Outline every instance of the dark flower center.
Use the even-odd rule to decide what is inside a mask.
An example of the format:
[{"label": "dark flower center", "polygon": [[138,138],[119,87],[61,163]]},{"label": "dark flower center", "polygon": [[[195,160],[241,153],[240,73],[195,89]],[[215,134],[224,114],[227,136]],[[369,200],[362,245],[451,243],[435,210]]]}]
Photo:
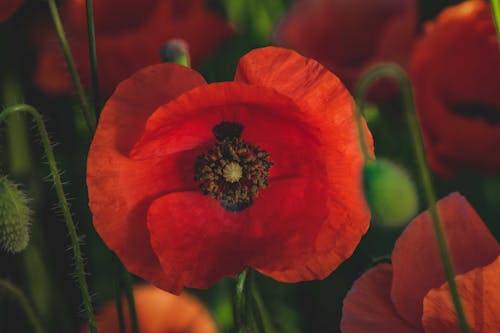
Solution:
[{"label": "dark flower center", "polygon": [[491,105],[487,105],[480,103],[470,102],[463,103],[455,104],[451,105],[451,111],[456,114],[465,117],[475,119],[479,119],[493,125],[497,125],[500,124],[500,109]]},{"label": "dark flower center", "polygon": [[222,122],[211,130],[218,141],[208,152],[199,156],[195,165],[195,178],[202,192],[221,202],[222,207],[231,212],[239,212],[253,204],[253,198],[257,197],[259,190],[265,188],[268,184],[269,170],[273,163],[269,161],[270,155],[265,151],[240,139],[243,127],[240,123]]}]

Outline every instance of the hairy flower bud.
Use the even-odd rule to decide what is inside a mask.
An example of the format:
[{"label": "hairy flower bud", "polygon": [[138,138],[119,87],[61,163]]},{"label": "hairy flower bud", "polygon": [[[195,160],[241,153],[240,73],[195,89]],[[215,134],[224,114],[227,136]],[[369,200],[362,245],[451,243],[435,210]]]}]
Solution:
[{"label": "hairy flower bud", "polygon": [[411,179],[404,169],[390,161],[384,159],[380,159],[376,161],[371,161],[366,164],[363,173],[364,180],[363,180],[365,196],[367,202],[377,222],[384,226],[397,227],[409,221],[416,214],[418,207],[418,197],[416,189]]},{"label": "hairy flower bud", "polygon": [[18,186],[10,181],[5,177],[0,177],[0,247],[8,252],[14,253],[22,251],[27,247],[29,240],[29,231],[31,211],[28,205],[28,197],[20,190]]}]

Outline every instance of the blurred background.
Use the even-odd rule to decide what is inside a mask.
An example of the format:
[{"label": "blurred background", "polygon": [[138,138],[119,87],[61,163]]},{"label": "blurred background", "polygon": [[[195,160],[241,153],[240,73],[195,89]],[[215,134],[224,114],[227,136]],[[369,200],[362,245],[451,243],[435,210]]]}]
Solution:
[{"label": "blurred background", "polygon": [[[81,305],[81,297],[73,272],[72,254],[68,237],[42,152],[37,131],[30,119],[13,116],[8,126],[0,126],[0,170],[22,186],[32,199],[31,204],[34,212],[30,245],[24,252],[17,254],[0,253],[0,278],[8,280],[20,287],[29,298],[50,332],[77,332],[85,320]],[[0,82],[3,93],[0,97],[0,105],[4,106],[23,101],[35,106],[42,113],[55,147],[55,154],[61,170],[85,254],[90,287],[96,306],[114,297],[116,270],[113,257],[92,228],[85,183],[85,163],[90,140],[81,112],[74,112],[78,107],[77,99],[72,94],[51,96],[34,84],[33,76],[36,69],[39,50],[34,32],[42,21],[50,21],[47,3],[43,1],[27,0],[14,16],[0,24]],[[256,280],[277,332],[340,332],[339,326],[343,299],[352,284],[365,270],[381,260],[387,260],[403,227],[386,229],[374,221],[354,254],[325,280],[284,285],[259,274]],[[195,65],[209,82],[232,80],[238,59],[253,48],[276,44],[276,27],[293,4],[294,0],[206,0],[206,7],[227,20],[235,32]],[[407,128],[397,95],[369,110],[367,118],[374,137],[377,157],[389,157],[409,170],[415,180],[416,175]],[[439,198],[453,191],[459,191],[471,202],[496,238],[500,238],[500,227],[498,219],[500,215],[500,177],[467,170],[453,179],[434,178]],[[227,277],[208,290],[190,290],[207,305],[223,331],[229,332],[233,328],[232,300],[235,280]],[[6,298],[0,298],[0,332],[30,332],[30,328],[19,308]],[[419,0],[418,31],[422,30],[424,21],[434,18],[444,7],[460,2],[449,0]]]}]

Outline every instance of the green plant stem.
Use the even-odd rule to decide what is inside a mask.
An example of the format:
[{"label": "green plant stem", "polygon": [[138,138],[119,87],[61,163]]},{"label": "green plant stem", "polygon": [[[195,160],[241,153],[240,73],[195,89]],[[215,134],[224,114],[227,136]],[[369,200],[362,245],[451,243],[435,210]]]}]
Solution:
[{"label": "green plant stem", "polygon": [[358,107],[354,107],[355,119],[359,142],[361,151],[363,155],[365,162],[373,161],[373,156],[369,153],[369,146],[366,137],[363,121],[363,111],[364,104],[362,100],[358,101],[357,99]]},{"label": "green plant stem", "polygon": [[496,28],[497,33],[497,37],[500,47],[500,0],[490,0],[492,11],[493,18]]},{"label": "green plant stem", "polygon": [[91,109],[86,97],[80,77],[77,71],[63,27],[55,0],[48,0],[49,7],[60,45],[72,79],[75,90],[79,98],[87,125],[92,134],[94,133],[96,128],[96,120],[95,115]]},{"label": "green plant stem", "polygon": [[89,326],[91,333],[97,333],[93,310],[88,287],[85,277],[84,263],[77,233],[65,194],[52,147],[45,125],[41,116],[35,108],[29,105],[23,104],[19,104],[13,106],[7,107],[4,111],[0,113],[0,123],[6,119],[10,115],[25,112],[32,116],[39,130],[39,132],[52,177],[54,185],[61,209],[62,209],[67,229],[69,233],[74,254],[76,273],[83,300],[84,306],[88,321]]},{"label": "green plant stem", "polygon": [[87,29],[88,33],[89,51],[89,56],[91,68],[92,81],[93,91],[94,105],[94,109],[99,113],[100,107],[99,85],[98,72],[97,56],[96,47],[95,30],[92,0],[86,0]]},{"label": "green plant stem", "polygon": [[245,331],[244,327],[246,326],[246,297],[245,292],[247,281],[248,269],[244,269],[239,275],[237,279],[235,294],[235,326],[241,331]]},{"label": "green plant stem", "polygon": [[9,293],[18,303],[24,312],[33,328],[35,333],[44,333],[43,327],[40,322],[33,309],[33,308],[27,298],[22,291],[11,283],[5,280],[0,280],[0,290],[3,290]]},{"label": "green plant stem", "polygon": [[235,318],[234,322],[238,332],[245,333],[250,332],[275,333],[275,332],[261,296],[256,285],[254,277],[254,273],[248,268],[241,272],[237,279],[235,297],[235,310],[234,312]]},{"label": "green plant stem", "polygon": [[447,281],[450,288],[450,292],[455,309],[459,325],[462,333],[470,333],[470,329],[467,322],[456,283],[454,270],[450,255],[449,247],[444,230],[442,221],[436,207],[436,197],[431,178],[431,174],[425,156],[422,137],[416,113],[412,86],[409,78],[405,71],[399,66],[392,64],[382,64],[375,67],[363,75],[358,84],[355,95],[357,101],[364,101],[368,89],[374,82],[383,77],[390,77],[398,82],[401,91],[413,147],[419,173],[419,177],[424,189],[424,195],[426,204],[430,213],[435,233],[441,260]]},{"label": "green plant stem", "polygon": [[138,321],[137,316],[134,297],[133,292],[132,279],[130,274],[120,262],[122,268],[122,272],[123,284],[128,303],[132,333],[139,333]]},{"label": "green plant stem", "polygon": [[270,318],[255,281],[255,275],[252,271],[251,274],[249,287],[255,306],[257,313],[257,315],[260,319],[262,324],[263,332],[266,333],[275,333],[275,331]]}]

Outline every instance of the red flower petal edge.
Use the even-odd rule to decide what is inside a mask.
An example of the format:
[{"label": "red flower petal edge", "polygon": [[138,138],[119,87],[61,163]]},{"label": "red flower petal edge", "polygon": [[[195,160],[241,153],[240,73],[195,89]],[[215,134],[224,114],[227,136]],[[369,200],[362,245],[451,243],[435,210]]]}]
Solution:
[{"label": "red flower petal edge", "polygon": [[[250,266],[280,281],[291,282],[324,278],[351,254],[368,227],[369,215],[361,190],[361,168],[363,163],[357,139],[352,98],[338,79],[316,62],[305,58],[292,51],[271,47],[256,50],[243,57],[237,70],[236,81],[205,85],[201,77],[193,71],[171,64],[155,65],[142,70],[121,84],[104,109],[89,155],[87,180],[95,227],[108,246],[119,256],[130,271],[167,290],[178,293],[185,287],[207,288],[222,277],[236,274],[245,267]],[[256,178],[241,178],[254,164],[241,164],[245,169],[233,185],[221,172],[216,181],[225,183],[219,192],[202,192],[195,178],[198,158],[226,140],[214,135],[215,128],[222,123],[240,124],[242,129],[237,139],[251,144],[267,154],[272,164],[262,186],[252,196],[245,206],[230,207],[215,195],[229,196],[228,188],[249,189],[247,182],[262,180],[262,171],[256,172]],[[256,161],[243,155],[229,155],[233,162]]]}]

